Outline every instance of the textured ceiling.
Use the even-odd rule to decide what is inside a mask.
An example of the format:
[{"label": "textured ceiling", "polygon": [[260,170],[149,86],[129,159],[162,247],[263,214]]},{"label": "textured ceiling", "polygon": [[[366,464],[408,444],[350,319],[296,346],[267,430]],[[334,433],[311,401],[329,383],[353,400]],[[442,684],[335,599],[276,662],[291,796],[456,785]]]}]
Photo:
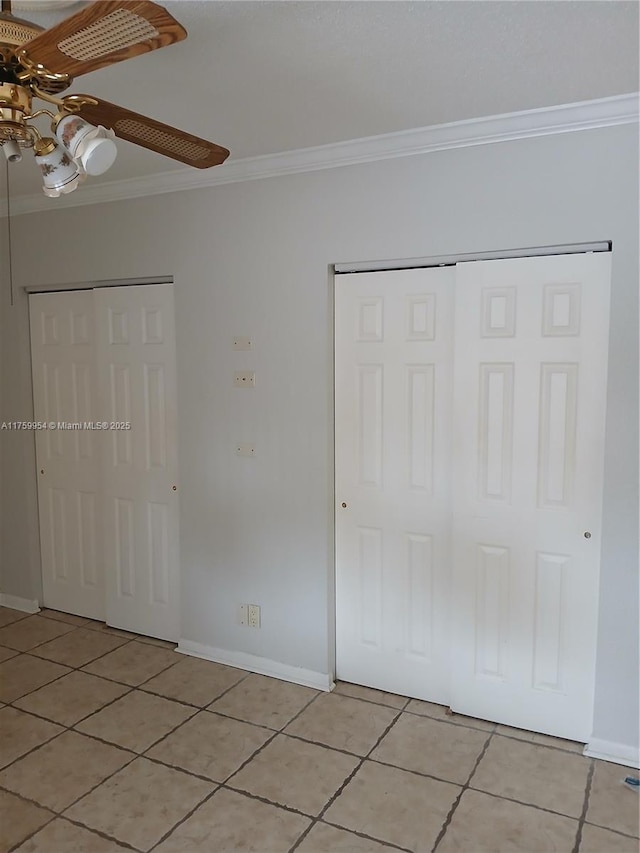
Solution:
[{"label": "textured ceiling", "polygon": [[[230,147],[233,159],[259,155],[470,118],[592,99],[638,90],[638,3],[610,0],[421,0],[412,3],[404,0],[278,0],[231,0],[179,0],[163,3],[188,29],[187,41],[76,79],[70,93],[91,93]],[[118,162],[100,182],[187,168],[153,153],[120,141]],[[11,169],[12,195],[39,192],[40,178],[29,156]],[[71,14],[80,3],[58,12],[33,12],[37,0],[31,0],[28,13],[14,3],[14,13],[46,26]]]}]

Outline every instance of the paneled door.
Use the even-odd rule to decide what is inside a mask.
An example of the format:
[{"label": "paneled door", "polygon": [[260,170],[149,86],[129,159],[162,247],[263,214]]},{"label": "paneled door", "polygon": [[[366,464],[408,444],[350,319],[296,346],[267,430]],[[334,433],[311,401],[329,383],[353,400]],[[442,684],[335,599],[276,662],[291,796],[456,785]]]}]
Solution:
[{"label": "paneled door", "polygon": [[475,262],[458,265],[456,274],[453,491],[453,678],[451,704],[453,710],[519,727],[586,742],[591,734],[595,672],[600,553],[609,314],[610,253]]},{"label": "paneled door", "polygon": [[179,634],[178,494],[177,489],[177,419],[173,285],[106,287],[95,291],[98,377],[101,390],[103,419],[113,424],[103,458],[103,482],[105,525],[104,553],[108,620],[111,625],[155,637],[176,640]]},{"label": "paneled door", "polygon": [[463,263],[451,268],[343,275],[336,279],[335,371],[336,375],[336,664],[339,679],[445,704],[461,713],[584,742],[590,738],[594,695],[602,504],[611,255],[602,253]]},{"label": "paneled door", "polygon": [[337,678],[437,702],[449,702],[449,651],[450,515],[452,341],[454,268],[367,273],[338,277],[335,290],[336,460],[336,534]]},{"label": "paneled door", "polygon": [[[35,421],[42,424],[35,432],[38,473],[38,495],[42,561],[43,601],[45,606],[99,620],[105,619],[105,599],[102,554],[100,471],[100,434],[80,427],[93,419],[95,410],[96,378],[93,291],[72,292],[30,295],[30,312]],[[68,424],[75,428],[63,429]]]}]

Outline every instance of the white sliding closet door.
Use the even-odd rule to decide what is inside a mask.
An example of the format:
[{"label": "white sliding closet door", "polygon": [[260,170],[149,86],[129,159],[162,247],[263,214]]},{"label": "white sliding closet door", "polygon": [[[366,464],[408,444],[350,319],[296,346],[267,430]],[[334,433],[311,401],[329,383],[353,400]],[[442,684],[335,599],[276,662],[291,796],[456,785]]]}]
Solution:
[{"label": "white sliding closet door", "polygon": [[584,742],[590,737],[594,695],[601,531],[611,255],[601,253],[462,263],[450,268],[343,275],[336,279],[336,677],[384,690],[451,705],[458,712]]},{"label": "white sliding closet door", "polygon": [[450,537],[451,404],[453,295],[454,269],[450,268],[344,275],[336,281],[336,527],[337,675],[340,679],[439,702],[448,702]]},{"label": "white sliding closet door", "polygon": [[42,561],[43,603],[47,607],[99,620],[105,619],[105,601],[102,554],[100,471],[100,433],[80,429],[68,430],[58,428],[59,422],[76,424],[94,419],[96,387],[93,296],[92,290],[30,295],[30,314],[35,420],[49,426],[35,432],[38,473],[38,496]]},{"label": "white sliding closet door", "polygon": [[131,423],[131,430],[117,429],[109,432],[103,467],[105,527],[105,555],[108,622],[118,627],[165,639],[177,639],[179,632],[179,594],[176,399],[175,344],[172,285],[113,287],[96,290],[97,358],[105,421]]},{"label": "white sliding closet door", "polygon": [[453,679],[451,705],[454,710],[515,726],[583,741],[591,736],[595,671],[601,528],[608,337],[610,254],[582,254],[458,264],[456,278],[453,485]]}]

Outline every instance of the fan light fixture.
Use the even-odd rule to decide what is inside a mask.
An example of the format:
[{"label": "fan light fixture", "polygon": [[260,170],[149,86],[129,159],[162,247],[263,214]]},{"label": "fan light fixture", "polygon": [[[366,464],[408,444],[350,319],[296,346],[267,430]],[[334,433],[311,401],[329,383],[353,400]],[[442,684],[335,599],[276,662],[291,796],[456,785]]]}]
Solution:
[{"label": "fan light fixture", "polygon": [[[61,109],[56,115],[44,108],[28,115],[20,107],[20,96],[26,92],[23,87],[0,83],[0,137],[8,136],[1,146],[9,163],[22,161],[21,148],[32,148],[37,163],[43,174],[43,191],[49,198],[72,192],[87,175],[96,176],[105,173],[113,164],[117,155],[113,132],[101,126],[97,127],[65,109],[64,103],[60,103]],[[26,123],[43,114],[51,119],[51,136],[43,136],[35,125]],[[8,120],[1,120],[8,115]],[[71,103],[76,106],[75,100]]]},{"label": "fan light fixture", "polygon": [[103,174],[111,167],[117,155],[117,148],[113,141],[115,134],[101,126],[96,127],[78,116],[68,114],[57,117],[53,129],[59,142],[87,174],[94,176]]},{"label": "fan light fixture", "polygon": [[58,197],[62,194],[66,194],[75,190],[84,176],[77,163],[70,157],[69,153],[52,138],[39,138],[34,147],[35,158],[43,174],[43,192],[50,197]]},{"label": "fan light fixture", "polygon": [[[71,85],[74,77],[185,39],[186,31],[167,11],[149,0],[102,0],[89,5],[47,30],[11,15],[11,0],[0,0],[0,145],[8,163],[20,162],[23,149],[32,149],[43,176],[43,189],[46,196],[56,197],[74,191],[87,175],[100,176],[112,166],[117,154],[114,138],[118,137],[197,168],[208,168],[222,163],[230,154],[227,149],[193,135],[88,95],[59,95]],[[34,121],[43,115],[50,119],[50,135],[43,136]],[[44,108],[34,110],[32,103],[37,98],[55,106],[56,113]]]},{"label": "fan light fixture", "polygon": [[8,162],[10,163],[19,162],[22,160],[22,153],[20,147],[17,142],[10,140],[2,144],[2,149]]}]

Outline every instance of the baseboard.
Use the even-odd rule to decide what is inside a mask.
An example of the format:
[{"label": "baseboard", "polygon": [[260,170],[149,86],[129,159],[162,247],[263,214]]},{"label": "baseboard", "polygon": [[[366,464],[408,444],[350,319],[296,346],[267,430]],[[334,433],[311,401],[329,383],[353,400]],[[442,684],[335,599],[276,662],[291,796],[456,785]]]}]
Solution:
[{"label": "baseboard", "polygon": [[181,639],[178,645],[177,651],[184,654],[204,659],[312,688],[327,692],[331,691],[335,685],[331,674],[318,672],[290,665],[242,652],[224,650]]},{"label": "baseboard", "polygon": [[34,614],[40,612],[39,602],[36,600],[31,600],[8,594],[0,593],[0,606],[31,614]]},{"label": "baseboard", "polygon": [[618,764],[631,767],[636,769],[640,768],[640,749],[629,745],[598,739],[591,739],[582,753],[586,756],[599,759]]}]

